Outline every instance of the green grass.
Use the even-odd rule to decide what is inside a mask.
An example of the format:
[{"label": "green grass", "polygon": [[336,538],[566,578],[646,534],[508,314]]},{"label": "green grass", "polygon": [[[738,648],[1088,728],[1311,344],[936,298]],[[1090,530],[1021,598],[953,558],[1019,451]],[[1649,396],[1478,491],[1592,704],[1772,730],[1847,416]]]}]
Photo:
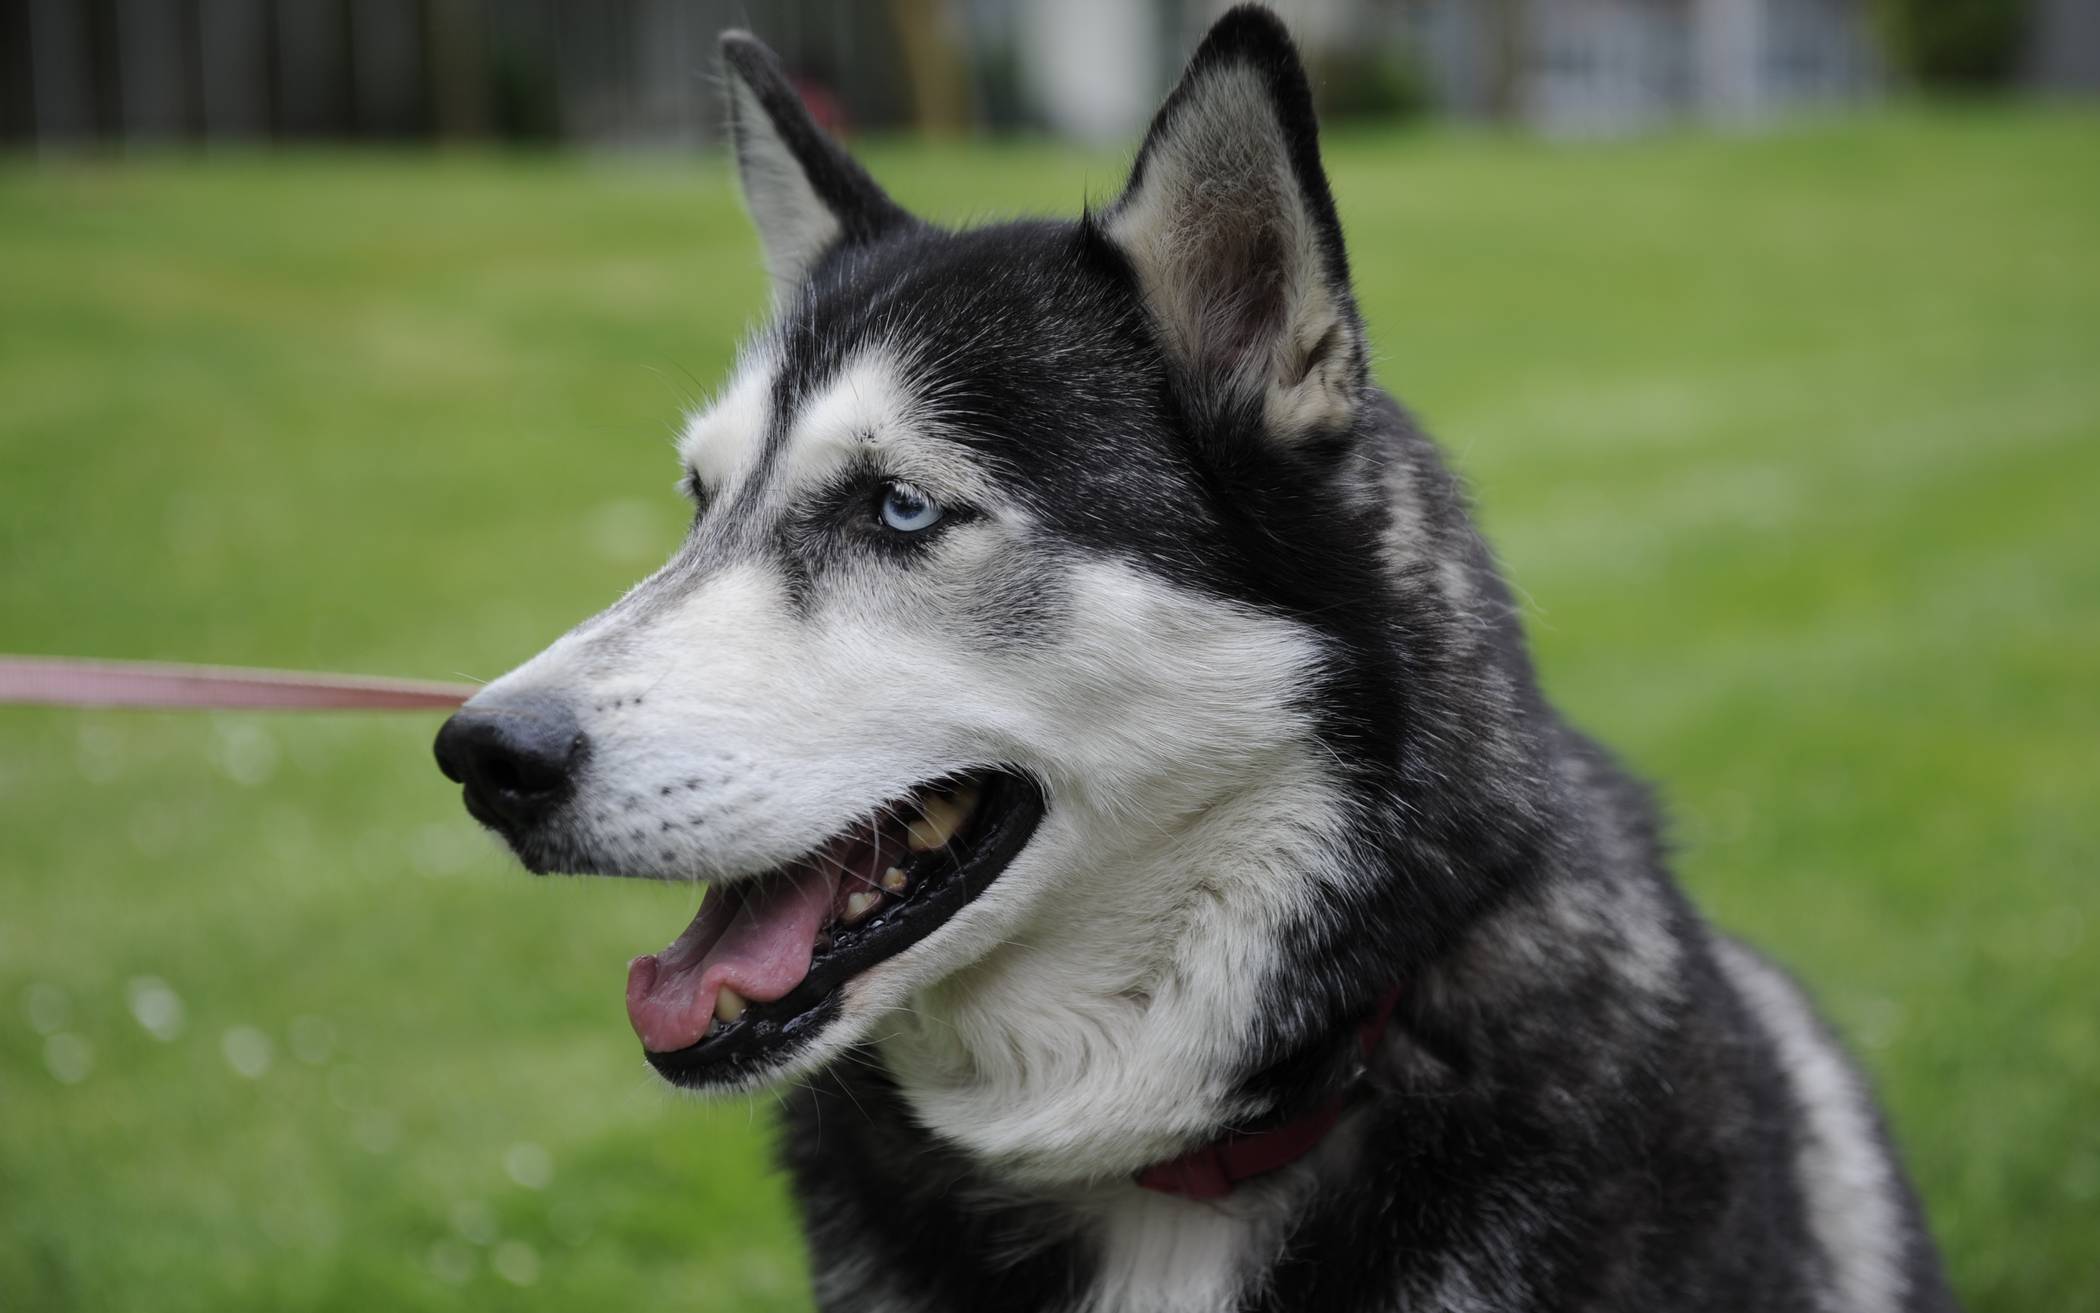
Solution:
[{"label": "green grass", "polygon": [[[1877,1074],[1965,1296],[1976,1310],[2100,1310],[2100,897],[2100,120],[2063,114],[1891,117],[1741,139],[1681,138],[1580,149],[1448,136],[1341,139],[1331,154],[1383,378],[1420,409],[1476,484],[1488,523],[1526,597],[1550,690],[1664,787],[1702,904],[1804,972]],[[697,1106],[663,1094],[643,1072],[619,1004],[624,959],[665,941],[693,905],[690,890],[523,878],[476,833],[428,761],[432,718],[193,716],[0,710],[0,1308],[805,1308],[798,1237],[765,1153],[766,1105]],[[0,649],[490,677],[643,572],[681,530],[667,443],[681,409],[713,387],[765,293],[721,164],[344,156],[0,168]],[[1118,164],[1046,149],[896,150],[875,157],[902,197],[937,216],[1063,210],[1114,187]],[[172,1042],[148,1037],[126,1001],[138,977],[165,980],[187,1017]]]}]

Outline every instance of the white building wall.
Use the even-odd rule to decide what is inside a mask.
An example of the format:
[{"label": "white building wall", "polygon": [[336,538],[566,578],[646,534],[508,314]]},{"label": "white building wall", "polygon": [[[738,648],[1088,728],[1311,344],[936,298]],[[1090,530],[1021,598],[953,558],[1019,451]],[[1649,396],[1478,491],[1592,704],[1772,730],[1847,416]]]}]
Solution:
[{"label": "white building wall", "polygon": [[1018,48],[1028,89],[1053,129],[1064,135],[1101,145],[1126,140],[1144,128],[1158,95],[1161,54],[1159,25],[1154,6],[1127,0],[1022,0]]}]

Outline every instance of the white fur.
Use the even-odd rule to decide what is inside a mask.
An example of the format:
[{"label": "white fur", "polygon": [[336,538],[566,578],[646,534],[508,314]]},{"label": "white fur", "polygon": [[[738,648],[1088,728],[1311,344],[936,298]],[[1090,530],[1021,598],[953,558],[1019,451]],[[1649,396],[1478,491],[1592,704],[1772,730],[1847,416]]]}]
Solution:
[{"label": "white fur", "polygon": [[771,408],[770,397],[776,366],[771,354],[762,348],[746,352],[731,379],[711,405],[689,417],[678,445],[680,459],[712,494],[725,492],[736,472],[752,463],[764,436]]},{"label": "white fur", "polygon": [[892,364],[878,352],[849,361],[830,382],[800,407],[793,436],[786,450],[786,483],[790,489],[817,484],[866,446],[913,423],[915,403]]},{"label": "white fur", "polygon": [[1276,1258],[1289,1220],[1286,1204],[1297,1196],[1274,1191],[1242,1191],[1227,1200],[1202,1202],[1127,1189],[1100,1210],[1097,1235],[1099,1265],[1093,1287],[1078,1307],[1080,1313],[1224,1313],[1238,1308],[1252,1275],[1267,1268]]},{"label": "white fur", "polygon": [[1773,1043],[1804,1117],[1804,1137],[1795,1165],[1813,1230],[1834,1275],[1822,1313],[1886,1313],[1901,1307],[1904,1293],[1902,1220],[1891,1169],[1877,1134],[1868,1098],[1845,1059],[1817,1021],[1806,999],[1791,981],[1741,944],[1716,936],[1718,958]]},{"label": "white fur", "polygon": [[[877,347],[856,355],[799,407],[784,451],[776,497],[790,497],[820,486],[853,456],[874,450],[892,475],[938,497],[973,504],[996,490],[966,446],[946,436],[937,404],[917,395],[908,385],[910,359]],[[771,416],[777,360],[769,344],[763,339],[740,360],[732,380],[714,401],[688,418],[678,445],[680,457],[712,495],[737,496],[741,477],[754,471]]]},{"label": "white fur", "polygon": [[910,359],[880,345],[858,353],[801,405],[782,462],[780,493],[788,498],[822,486],[847,462],[873,450],[889,474],[943,500],[973,505],[996,492],[968,448],[945,437],[937,400],[919,396],[907,381],[913,376]]},{"label": "white fur", "polygon": [[[1012,1180],[1039,1187],[1117,1179],[1240,1113],[1228,1101],[1231,1063],[1273,980],[1272,930],[1312,889],[1288,874],[1293,862],[1324,870],[1320,849],[1339,822],[1300,717],[1283,699],[1317,657],[1287,624],[1226,609],[1118,565],[1078,566],[1068,581],[1075,614],[1060,642],[1019,662],[983,705],[985,741],[1012,745],[1003,757],[1035,771],[1050,787],[1054,807],[1026,851],[988,892],[925,942],[856,980],[847,993],[847,1019],[866,1018],[919,1121]],[[954,700],[986,685],[987,669],[967,656],[937,675]]]},{"label": "white fur", "polygon": [[737,125],[738,174],[747,207],[760,237],[764,261],[773,285],[776,305],[784,303],[799,287],[815,259],[841,235],[841,225],[816,192],[804,170],[780,136],[757,96],[734,70],[729,75],[731,110]]}]

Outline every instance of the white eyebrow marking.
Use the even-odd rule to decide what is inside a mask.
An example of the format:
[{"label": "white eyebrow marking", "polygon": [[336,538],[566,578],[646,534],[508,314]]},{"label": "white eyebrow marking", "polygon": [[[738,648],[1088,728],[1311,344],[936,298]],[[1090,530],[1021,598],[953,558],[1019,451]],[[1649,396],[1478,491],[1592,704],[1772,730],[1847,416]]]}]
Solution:
[{"label": "white eyebrow marking", "polygon": [[864,352],[850,359],[824,388],[802,407],[784,454],[783,471],[789,486],[804,486],[818,481],[849,460],[867,444],[897,437],[914,426],[916,408],[908,391],[901,385],[891,361],[874,352]]},{"label": "white eyebrow marking", "polygon": [[850,358],[831,380],[802,407],[788,439],[781,466],[783,484],[790,490],[818,485],[858,455],[871,450],[879,453],[885,474],[922,485],[932,494],[984,499],[993,489],[978,459],[965,446],[945,434],[938,413],[918,394],[898,356],[878,346],[867,348]]},{"label": "white eyebrow marking", "polygon": [[702,484],[718,492],[728,485],[738,470],[752,465],[763,444],[777,363],[770,353],[757,353],[740,365],[738,373],[711,404],[689,417],[677,447],[682,461],[699,474]]}]

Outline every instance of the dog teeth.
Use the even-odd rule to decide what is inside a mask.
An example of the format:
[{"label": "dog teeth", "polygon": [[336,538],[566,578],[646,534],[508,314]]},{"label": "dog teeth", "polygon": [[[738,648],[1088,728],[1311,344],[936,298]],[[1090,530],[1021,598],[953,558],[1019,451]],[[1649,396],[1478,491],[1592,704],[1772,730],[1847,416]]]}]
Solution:
[{"label": "dog teeth", "polygon": [[743,1013],[748,1005],[746,1000],[729,986],[725,985],[719,989],[714,1006],[714,1017],[724,1023],[734,1023]]},{"label": "dog teeth", "polygon": [[849,895],[844,905],[843,920],[849,924],[856,923],[866,917],[881,902],[881,893],[874,891],[856,891]]},{"label": "dog teeth", "polygon": [[941,848],[954,836],[976,805],[977,793],[974,787],[965,786],[951,794],[935,794],[926,798],[920,808],[920,816],[907,824],[908,845],[912,851],[923,852]]},{"label": "dog teeth", "polygon": [[901,894],[908,886],[908,877],[900,868],[890,867],[883,874],[880,880],[881,889],[892,894]]}]

